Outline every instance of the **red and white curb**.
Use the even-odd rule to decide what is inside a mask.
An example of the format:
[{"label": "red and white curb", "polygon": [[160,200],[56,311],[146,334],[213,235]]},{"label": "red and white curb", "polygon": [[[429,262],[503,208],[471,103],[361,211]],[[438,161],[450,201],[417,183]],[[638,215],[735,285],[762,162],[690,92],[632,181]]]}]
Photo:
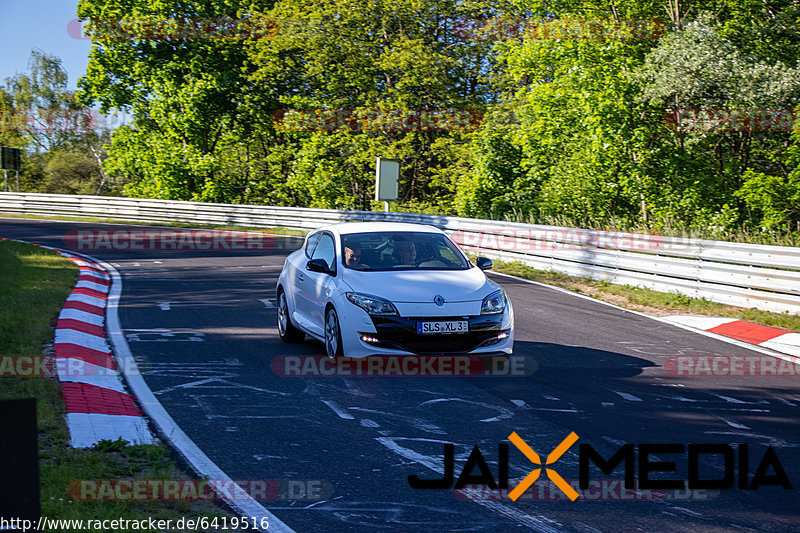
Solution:
[{"label": "red and white curb", "polygon": [[151,444],[156,442],[134,397],[126,392],[106,340],[104,325],[105,310],[112,277],[98,264],[59,249],[33,243],[25,243],[55,251],[74,262],[80,269],[78,281],[59,314],[56,326],[54,343],[57,374],[62,385],[71,446],[77,448],[91,447],[103,440],[115,441],[121,438],[132,444]]},{"label": "red and white curb", "polygon": [[155,442],[134,396],[127,393],[118,372],[106,340],[104,328],[104,316],[111,279],[102,267],[95,263],[66,252],[56,250],[63,256],[73,261],[80,269],[78,281],[59,315],[55,332],[55,355],[66,407],[66,416],[72,446],[77,448],[94,446],[98,441],[123,439],[133,444],[149,444]]},{"label": "red and white curb", "polygon": [[736,319],[720,317],[678,315],[661,317],[662,320],[728,337],[791,355],[800,356],[800,334],[790,332],[776,328],[756,324]]}]

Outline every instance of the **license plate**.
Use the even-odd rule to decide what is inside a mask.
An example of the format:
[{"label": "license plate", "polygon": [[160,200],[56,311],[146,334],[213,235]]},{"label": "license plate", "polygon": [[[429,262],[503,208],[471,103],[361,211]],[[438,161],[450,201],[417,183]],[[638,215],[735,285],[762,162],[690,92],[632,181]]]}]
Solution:
[{"label": "license plate", "polygon": [[456,333],[468,333],[468,321],[437,321],[435,322],[417,322],[417,333],[422,335],[431,334]]}]

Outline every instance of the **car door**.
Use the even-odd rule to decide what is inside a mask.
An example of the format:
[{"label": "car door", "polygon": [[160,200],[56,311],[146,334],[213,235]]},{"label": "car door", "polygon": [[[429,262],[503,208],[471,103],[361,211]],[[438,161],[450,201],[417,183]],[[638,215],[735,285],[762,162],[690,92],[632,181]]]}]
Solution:
[{"label": "car door", "polygon": [[[327,298],[335,285],[336,281],[335,275],[318,272],[314,272],[303,267],[302,272],[302,280],[298,280],[298,310],[301,315],[300,324],[312,333],[322,337],[324,329],[324,309]],[[325,231],[320,237],[315,247],[310,259],[321,259],[325,261],[331,271],[336,271],[336,249],[333,235]]]},{"label": "car door", "polygon": [[307,296],[304,294],[307,286],[306,277],[309,272],[305,267],[307,263],[311,258],[322,232],[317,232],[312,234],[307,238],[304,250],[304,254],[300,254],[296,257],[290,256],[291,266],[289,277],[289,283],[291,295],[292,321],[299,326],[305,329],[309,329],[310,321],[307,314],[309,306],[307,302]]}]

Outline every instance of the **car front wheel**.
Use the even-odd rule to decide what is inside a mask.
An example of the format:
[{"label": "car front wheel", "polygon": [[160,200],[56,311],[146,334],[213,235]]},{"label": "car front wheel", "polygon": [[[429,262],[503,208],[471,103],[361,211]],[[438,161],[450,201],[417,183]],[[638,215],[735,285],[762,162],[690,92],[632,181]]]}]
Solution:
[{"label": "car front wheel", "polygon": [[326,312],[325,325],[325,341],[326,353],[330,359],[343,354],[343,350],[341,340],[341,332],[337,314],[334,308],[330,307]]},{"label": "car front wheel", "polygon": [[278,295],[278,304],[277,308],[278,324],[278,330],[281,341],[293,343],[302,341],[306,337],[304,333],[292,324],[288,307],[287,299],[283,290],[281,290]]}]

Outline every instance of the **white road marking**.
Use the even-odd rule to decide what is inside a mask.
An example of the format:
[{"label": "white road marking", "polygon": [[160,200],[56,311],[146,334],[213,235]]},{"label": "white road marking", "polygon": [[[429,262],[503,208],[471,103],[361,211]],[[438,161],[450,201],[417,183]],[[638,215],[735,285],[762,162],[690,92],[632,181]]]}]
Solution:
[{"label": "white road marking", "polygon": [[682,402],[687,402],[696,403],[700,400],[686,398],[681,396],[677,396],[675,397],[671,398]]},{"label": "white road marking", "polygon": [[738,404],[743,404],[748,403],[731,397],[719,394],[713,393],[708,393],[710,394],[721,399],[725,400],[726,402]]},{"label": "white road marking", "polygon": [[672,506],[670,506],[671,508],[685,513],[692,516],[698,517],[702,517],[705,516],[701,514],[691,510],[680,507]]},{"label": "white road marking", "polygon": [[415,428],[429,433],[440,434],[446,434],[446,431],[424,419],[396,413],[358,407],[351,407],[350,410],[384,415],[388,417],[404,421],[410,424]]},{"label": "white road marking", "polygon": [[130,342],[167,342],[171,341],[182,342],[204,342],[205,333],[188,330],[180,328],[173,329],[159,328],[151,329],[134,329],[126,330],[125,335]]},{"label": "white road marking", "polygon": [[268,299],[262,299],[258,300],[261,301],[264,305],[266,309],[271,309],[275,308],[275,305]]},{"label": "white road marking", "polygon": [[341,418],[350,420],[355,418],[354,416],[347,412],[340,406],[334,402],[330,400],[320,400],[329,407]]},{"label": "white road marking", "polygon": [[639,402],[643,401],[642,399],[634,395],[623,392],[611,390],[611,392],[613,392],[621,397],[626,400]]},{"label": "white road marking", "polygon": [[736,422],[731,420],[726,419],[722,417],[717,417],[731,427],[738,429],[749,430],[752,429],[745,425]]},{"label": "white road marking", "polygon": [[253,390],[260,392],[282,396],[289,396],[288,392],[277,391],[229,381],[218,376],[181,384],[165,388],[155,392],[155,394],[162,394],[176,390],[183,389],[195,389],[199,388],[214,389],[242,389]]},{"label": "white road marking", "polygon": [[606,441],[618,446],[623,446],[621,445],[627,444],[624,441],[617,439],[612,438],[607,436],[603,436],[602,439],[606,440]]},{"label": "white road marking", "polygon": [[438,398],[440,399],[428,400],[417,405],[421,407],[443,402],[461,402],[473,405],[484,407],[488,409],[494,409],[500,413],[496,416],[479,420],[481,422],[494,422],[510,418],[514,416],[514,412],[504,407],[499,406],[486,403],[467,400],[460,398]]},{"label": "white road marking", "polygon": [[768,435],[756,434],[751,432],[735,431],[707,431],[703,434],[714,435],[726,435],[740,437],[744,437],[748,439],[752,439],[757,438],[765,440],[771,446],[784,448],[800,448],[800,444],[796,443],[789,443],[786,441]]}]

